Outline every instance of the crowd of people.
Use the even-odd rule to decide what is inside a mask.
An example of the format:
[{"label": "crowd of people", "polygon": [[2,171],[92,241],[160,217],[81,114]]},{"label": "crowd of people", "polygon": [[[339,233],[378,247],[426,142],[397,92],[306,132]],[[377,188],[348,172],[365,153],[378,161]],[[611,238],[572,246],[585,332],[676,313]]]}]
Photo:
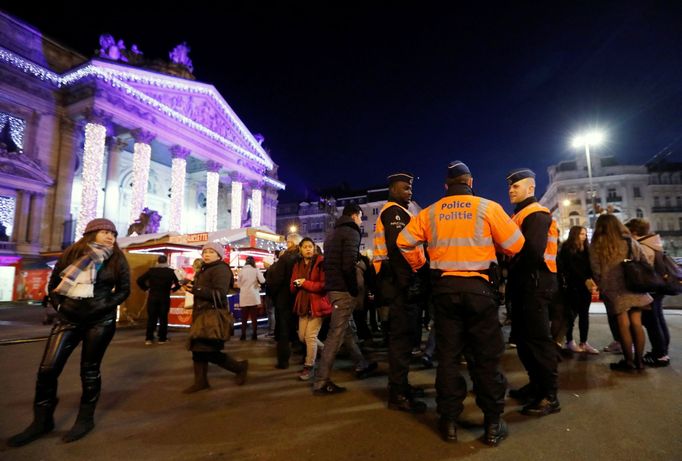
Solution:
[{"label": "crowd of people", "polygon": [[[381,331],[388,354],[387,408],[415,414],[427,411],[423,390],[409,384],[410,364],[422,344],[423,326],[432,326],[421,363],[430,368],[437,361],[435,388],[439,431],[445,442],[457,442],[457,419],[462,412],[468,391],[461,364],[466,362],[478,405],[484,414],[483,442],[494,447],[509,435],[503,416],[507,395],[521,404],[522,415],[545,416],[562,411],[558,396],[558,363],[562,352],[599,354],[599,350],[588,343],[590,302],[597,292],[605,304],[614,341],[607,350],[621,352],[622,359],[609,365],[614,371],[636,373],[647,367],[669,366],[668,346],[670,339],[662,308],[662,294],[630,290],[620,263],[627,258],[654,267],[663,245],[644,219],[633,219],[624,225],[612,213],[598,216],[590,243],[586,227],[573,226],[560,246],[558,226],[551,213],[535,197],[535,173],[527,168],[513,169],[506,177],[510,202],[516,207],[510,217],[497,202],[474,195],[472,174],[465,162],[453,161],[447,166],[444,197],[414,215],[410,210],[413,176],[404,172],[388,175],[388,199],[377,220],[371,261],[360,253],[362,210],[357,204],[347,204],[324,243],[324,254],[312,239],[294,234],[287,235],[287,247],[262,276],[252,257],[239,272],[242,341],[251,319],[253,341],[257,339],[257,314],[263,286],[274,316],[275,368],[289,369],[294,346],[301,349],[304,361],[295,378],[312,382],[313,396],[329,396],[347,391],[332,380],[335,360],[342,346],[353,362],[356,379],[365,379],[377,371],[378,363],[368,359],[359,344],[373,342],[373,332]],[[83,237],[64,252],[52,274],[48,290],[59,312],[39,368],[34,403],[34,419],[30,426],[9,440],[11,447],[27,444],[54,428],[53,414],[57,403],[57,380],[71,352],[82,341],[81,372],[83,392],[78,418],[63,440],[70,442],[85,436],[94,426],[94,411],[100,392],[100,363],[115,331],[115,309],[130,293],[129,267],[116,242],[117,231],[111,221],[96,218],[87,225]],[[158,343],[167,342],[167,297],[181,286],[194,298],[188,350],[192,352],[194,383],[182,392],[190,394],[208,389],[207,369],[210,362],[234,373],[239,386],[247,380],[248,360],[239,361],[223,351],[231,333],[222,323],[229,314],[226,300],[234,282],[221,245],[212,241],[204,246],[194,280],[180,282],[163,259],[136,282],[143,289],[150,289],[146,343],[152,344],[158,319]],[[509,389],[500,363],[505,347],[499,308],[506,305],[511,323],[510,337],[529,380],[519,389]],[[645,327],[653,349],[645,354]],[[579,341],[573,338],[577,318]]]}]

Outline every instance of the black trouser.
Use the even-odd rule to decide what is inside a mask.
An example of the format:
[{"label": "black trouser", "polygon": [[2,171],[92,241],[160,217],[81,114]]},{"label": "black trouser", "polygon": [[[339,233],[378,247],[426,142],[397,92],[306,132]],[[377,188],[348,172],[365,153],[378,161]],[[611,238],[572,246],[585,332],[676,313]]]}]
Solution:
[{"label": "black trouser", "polygon": [[[506,380],[500,369],[500,361],[504,351],[504,341],[498,317],[498,302],[495,297],[482,294],[463,292],[461,293],[437,293],[433,295],[434,317],[437,349],[439,356],[436,380],[437,402],[438,412],[443,418],[456,419],[463,410],[463,402],[467,394],[466,382],[459,369],[459,357],[466,348],[473,359],[467,361],[476,392],[476,402],[483,412],[487,421],[495,422],[504,411],[504,398],[506,390]],[[481,278],[481,286],[488,285]]]},{"label": "black trouser", "polygon": [[573,329],[576,317],[577,316],[579,320],[579,327],[580,343],[587,343],[589,328],[589,310],[591,302],[591,293],[586,289],[578,287],[573,288],[569,288],[566,292],[565,298],[569,308],[567,311],[569,315],[567,323],[566,338],[567,342],[573,341]]},{"label": "black trouser", "polygon": [[168,322],[168,316],[170,305],[170,301],[169,297],[163,298],[152,297],[150,296],[147,303],[147,317],[146,340],[154,340],[154,333],[156,329],[157,321],[159,326],[158,335],[159,340],[163,341],[167,340]]},{"label": "black trouser", "polygon": [[352,315],[355,322],[356,327],[357,331],[357,335],[359,339],[366,340],[372,337],[371,332],[367,324],[367,310],[363,305],[363,308],[355,310]]},{"label": "black trouser", "polygon": [[277,355],[278,365],[288,365],[291,354],[291,342],[296,336],[296,329],[298,325],[298,321],[294,319],[290,298],[287,296],[278,295],[275,301],[275,334]]},{"label": "black trouser", "polygon": [[101,383],[100,365],[105,352],[114,335],[116,327],[115,319],[113,315],[108,318],[92,324],[75,324],[60,318],[52,328],[38,372],[36,387],[35,404],[43,406],[54,406],[56,402],[58,379],[69,357],[78,344],[82,341],[82,346],[80,370],[82,389],[81,403],[96,403],[100,395]]},{"label": "black trouser", "polygon": [[512,291],[512,333],[516,342],[518,355],[528,374],[531,385],[537,390],[538,396],[542,397],[555,394],[558,388],[557,355],[554,344],[550,334],[549,315],[549,306],[556,291],[556,277],[549,273],[542,273],[537,277],[529,277],[520,283],[524,284]]},{"label": "black trouser", "polygon": [[652,305],[652,310],[642,310],[642,322],[646,328],[652,348],[652,353],[656,359],[668,355],[668,349],[670,340],[670,336],[667,324],[664,315],[662,305],[663,295],[654,295],[654,299]]},{"label": "black trouser", "polygon": [[418,321],[419,307],[416,303],[408,302],[407,295],[404,290],[396,294],[389,308],[389,315],[390,321],[388,359],[389,365],[388,382],[392,390],[399,393],[404,393],[408,391],[408,375],[414,339],[414,331],[418,325]]}]

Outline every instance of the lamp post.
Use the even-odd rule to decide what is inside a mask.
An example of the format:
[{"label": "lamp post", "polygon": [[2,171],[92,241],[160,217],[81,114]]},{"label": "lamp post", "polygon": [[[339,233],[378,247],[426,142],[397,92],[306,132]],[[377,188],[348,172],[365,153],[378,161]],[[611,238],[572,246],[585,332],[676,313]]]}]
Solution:
[{"label": "lamp post", "polygon": [[[588,174],[590,195],[593,209],[593,216],[596,217],[597,211],[597,206],[595,197],[596,193],[593,186],[590,153],[590,146],[596,147],[600,145],[604,142],[605,136],[603,132],[599,131],[593,131],[576,135],[572,141],[572,146],[577,149],[583,147],[584,147],[586,157]],[[588,219],[590,222],[590,227],[593,227],[593,221],[589,219],[589,211],[588,213]]]}]

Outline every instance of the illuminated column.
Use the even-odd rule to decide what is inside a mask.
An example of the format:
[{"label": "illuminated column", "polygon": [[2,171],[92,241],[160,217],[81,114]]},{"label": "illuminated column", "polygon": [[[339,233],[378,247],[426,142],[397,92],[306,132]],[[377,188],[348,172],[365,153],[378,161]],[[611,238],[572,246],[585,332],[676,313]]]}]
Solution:
[{"label": "illuminated column", "polygon": [[255,183],[252,188],[252,192],[251,196],[252,202],[252,215],[251,223],[252,227],[260,226],[262,222],[263,195],[262,190],[262,184],[258,183]]},{"label": "illuminated column", "polygon": [[29,191],[22,190],[17,191],[16,214],[16,218],[14,223],[13,236],[13,241],[20,243],[26,243],[28,239],[28,231],[31,196],[32,195]]},{"label": "illuminated column", "polygon": [[231,229],[237,229],[241,227],[242,215],[241,217],[243,184],[241,181],[241,175],[236,175],[232,178],[231,195]]},{"label": "illuminated column", "polygon": [[139,129],[133,131],[132,134],[135,140],[132,173],[132,194],[131,207],[129,219],[131,224],[136,221],[144,208],[148,184],[151,155],[151,142],[155,136],[148,132]]},{"label": "illuminated column", "polygon": [[90,122],[85,125],[85,140],[83,158],[82,187],[80,208],[76,226],[76,241],[80,238],[88,222],[96,217],[97,207],[102,177],[106,133],[106,129],[104,125]]},{"label": "illuminated column", "polygon": [[29,226],[28,231],[28,241],[33,244],[39,244],[40,242],[44,210],[45,206],[45,194],[41,193],[33,193],[31,197]]},{"label": "illuminated column", "polygon": [[185,186],[186,174],[186,160],[190,154],[189,149],[176,145],[171,148],[172,160],[171,183],[171,202],[169,231],[181,233],[182,229],[182,217],[184,205]]},{"label": "illuminated column", "polygon": [[206,215],[206,232],[212,232],[217,230],[218,193],[219,185],[219,172],[222,167],[218,162],[208,161],[206,165],[208,170],[207,174]]},{"label": "illuminated column", "polygon": [[120,174],[120,169],[119,162],[122,150],[127,146],[127,142],[125,142],[116,137],[109,137],[108,142],[107,175],[106,180],[104,206],[104,217],[117,224],[120,219],[119,215],[119,198],[121,193],[119,180]]}]

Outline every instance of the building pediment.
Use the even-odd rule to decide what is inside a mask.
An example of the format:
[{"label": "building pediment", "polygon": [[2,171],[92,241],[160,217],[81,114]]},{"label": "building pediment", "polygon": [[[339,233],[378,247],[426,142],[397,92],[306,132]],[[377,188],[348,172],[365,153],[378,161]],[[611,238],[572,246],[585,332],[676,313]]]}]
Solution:
[{"label": "building pediment", "polygon": [[237,116],[213,85],[197,82],[103,60],[94,59],[62,74],[58,74],[26,59],[0,46],[0,60],[59,88],[69,88],[87,79],[96,78],[133,101],[144,104],[160,114],[164,114],[177,122],[189,127],[201,135],[220,144],[248,162],[253,162],[268,170],[273,170],[275,165],[260,143]]},{"label": "building pediment", "polygon": [[3,185],[17,189],[28,190],[36,192],[43,192],[54,183],[47,173],[38,163],[30,158],[24,152],[10,152],[0,144],[0,181]]}]

